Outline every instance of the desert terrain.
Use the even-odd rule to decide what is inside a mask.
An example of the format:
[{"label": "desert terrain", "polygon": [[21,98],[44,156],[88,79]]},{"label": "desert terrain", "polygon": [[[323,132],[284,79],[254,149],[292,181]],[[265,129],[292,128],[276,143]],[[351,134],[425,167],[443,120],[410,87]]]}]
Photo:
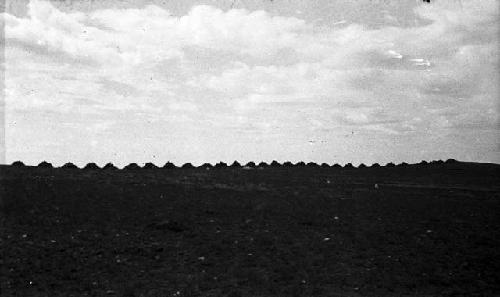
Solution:
[{"label": "desert terrain", "polygon": [[457,162],[388,167],[342,168],[312,166],[272,167],[245,169],[239,167],[118,170],[0,166],[1,207],[0,244],[0,296],[242,296],[347,296],[500,296],[500,165]]}]

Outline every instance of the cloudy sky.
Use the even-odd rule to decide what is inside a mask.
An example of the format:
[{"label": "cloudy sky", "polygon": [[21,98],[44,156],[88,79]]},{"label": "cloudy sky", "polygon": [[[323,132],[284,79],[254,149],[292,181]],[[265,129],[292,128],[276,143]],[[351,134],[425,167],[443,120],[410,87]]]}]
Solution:
[{"label": "cloudy sky", "polygon": [[7,0],[1,19],[5,27],[5,106],[6,163],[18,160],[34,165],[45,159],[57,165],[70,161],[80,165],[91,161],[102,165],[109,161],[121,166],[131,162],[154,162],[160,166],[169,159],[177,164],[225,161],[308,161],[338,163],[408,162],[452,158],[469,161],[500,162],[499,87],[499,2],[495,0],[436,0],[429,4],[414,0],[322,0],[312,1],[284,0],[208,0],[204,1],[144,0],[100,0],[32,1]]}]

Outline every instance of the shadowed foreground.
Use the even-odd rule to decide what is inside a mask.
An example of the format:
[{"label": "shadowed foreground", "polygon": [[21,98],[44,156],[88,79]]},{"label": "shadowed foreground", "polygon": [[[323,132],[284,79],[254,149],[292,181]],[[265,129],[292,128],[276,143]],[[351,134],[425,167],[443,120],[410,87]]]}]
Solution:
[{"label": "shadowed foreground", "polygon": [[73,168],[0,167],[2,207],[0,240],[1,260],[0,287],[2,296],[331,296],[492,296],[500,294],[500,233],[498,226],[500,211],[500,165],[457,163],[408,167],[347,169],[329,168],[272,168],[245,170],[240,168],[204,169],[143,169],[135,171],[82,170]]}]

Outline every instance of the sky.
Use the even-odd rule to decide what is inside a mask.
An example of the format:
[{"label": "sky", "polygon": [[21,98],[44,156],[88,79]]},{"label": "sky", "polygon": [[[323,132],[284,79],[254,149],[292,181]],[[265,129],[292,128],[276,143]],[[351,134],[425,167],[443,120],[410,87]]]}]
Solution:
[{"label": "sky", "polygon": [[0,19],[4,27],[3,91],[5,138],[5,162],[20,160],[33,166],[44,160],[60,165],[70,161],[80,166],[91,161],[103,166],[107,161],[122,166],[132,162],[163,164],[167,162],[200,164],[205,162],[292,161],[364,164],[456,158],[465,161],[500,163],[499,80],[499,0],[431,0],[430,4],[415,0],[325,0],[309,1],[287,0],[217,0],[210,1],[138,0],[88,0],[32,1],[6,0]]}]

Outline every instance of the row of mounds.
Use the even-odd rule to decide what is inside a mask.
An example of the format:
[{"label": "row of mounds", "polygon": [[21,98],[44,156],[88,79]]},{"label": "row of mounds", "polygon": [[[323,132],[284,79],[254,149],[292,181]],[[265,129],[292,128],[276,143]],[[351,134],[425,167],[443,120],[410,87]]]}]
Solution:
[{"label": "row of mounds", "polygon": [[[215,168],[235,168],[252,169],[256,168],[260,169],[269,167],[274,168],[342,168],[349,169],[360,168],[374,168],[385,167],[389,168],[394,167],[423,166],[431,165],[450,164],[458,163],[459,161],[452,159],[445,160],[447,161],[439,160],[428,162],[424,160],[416,164],[410,164],[403,162],[397,165],[391,162],[382,167],[379,163],[375,163],[370,166],[368,166],[362,163],[356,167],[352,163],[348,163],[343,166],[337,163],[333,165],[325,163],[319,164],[312,162],[306,163],[301,161],[295,164],[288,161],[282,164],[274,160],[271,163],[261,162],[257,164],[254,162],[249,162],[244,165],[240,164],[237,160],[230,165],[224,162],[219,162],[214,165],[209,163],[205,163],[197,167],[189,163],[184,163],[181,167],[177,167],[174,163],[170,162],[165,163],[162,167],[159,167],[153,163],[148,162],[142,167],[135,163],[131,163],[125,166],[122,170],[145,170],[168,169],[173,169],[177,168],[188,169],[200,168],[208,170]],[[101,168],[95,163],[88,163],[81,169],[86,170],[118,170],[120,169],[111,163],[108,163]],[[59,168],[68,169],[79,169],[79,167],[72,163],[66,163]],[[44,161],[37,165],[38,168],[54,168],[51,163]],[[24,163],[20,161],[16,161],[12,163],[12,167],[25,167]]]}]

